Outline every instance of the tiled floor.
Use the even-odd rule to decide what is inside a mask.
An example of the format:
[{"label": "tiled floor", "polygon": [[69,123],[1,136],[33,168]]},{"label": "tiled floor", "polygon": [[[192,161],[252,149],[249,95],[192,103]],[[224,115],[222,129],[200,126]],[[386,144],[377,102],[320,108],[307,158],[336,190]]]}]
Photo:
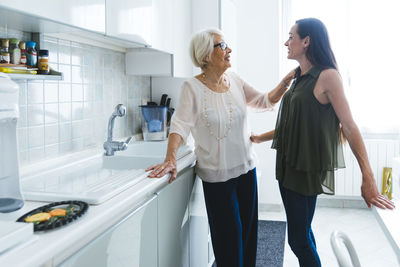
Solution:
[{"label": "tiled floor", "polygon": [[[335,230],[339,230],[347,234],[351,240],[357,252],[362,267],[393,267],[400,266],[394,253],[391,247],[374,216],[371,210],[367,209],[331,208],[321,207],[317,207],[312,226],[317,243],[317,247],[323,267],[337,267],[338,265],[330,244],[330,235]],[[294,267],[299,266],[297,259],[291,250],[287,243],[287,237],[286,240],[284,262],[284,267]],[[280,212],[260,212],[259,218],[266,220],[286,220],[284,211]]]}]

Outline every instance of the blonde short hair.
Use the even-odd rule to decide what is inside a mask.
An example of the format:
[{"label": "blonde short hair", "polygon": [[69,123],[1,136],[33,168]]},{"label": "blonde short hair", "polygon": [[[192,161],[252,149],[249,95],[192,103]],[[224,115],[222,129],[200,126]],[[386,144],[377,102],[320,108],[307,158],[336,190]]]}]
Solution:
[{"label": "blonde short hair", "polygon": [[190,44],[190,54],[193,64],[197,67],[204,68],[207,64],[206,60],[211,54],[214,48],[214,35],[218,35],[223,37],[223,33],[217,29],[206,29],[196,33],[192,38]]}]

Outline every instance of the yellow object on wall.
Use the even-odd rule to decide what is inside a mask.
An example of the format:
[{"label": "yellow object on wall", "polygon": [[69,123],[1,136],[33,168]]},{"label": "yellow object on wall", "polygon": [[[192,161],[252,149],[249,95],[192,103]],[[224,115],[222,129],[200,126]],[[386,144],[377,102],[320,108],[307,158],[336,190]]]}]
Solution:
[{"label": "yellow object on wall", "polygon": [[392,199],[392,168],[386,167],[383,168],[382,183],[382,192],[381,190],[382,195],[385,195],[388,199]]},{"label": "yellow object on wall", "polygon": [[27,74],[37,74],[37,71],[36,70],[22,69],[17,69],[4,67],[0,67],[0,72],[9,73]]}]

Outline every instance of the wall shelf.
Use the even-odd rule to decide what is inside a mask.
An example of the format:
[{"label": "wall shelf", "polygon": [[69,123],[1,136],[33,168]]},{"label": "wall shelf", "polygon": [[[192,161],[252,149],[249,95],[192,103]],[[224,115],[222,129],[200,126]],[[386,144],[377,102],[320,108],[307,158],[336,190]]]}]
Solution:
[{"label": "wall shelf", "polygon": [[4,73],[7,75],[13,80],[63,80],[63,74],[50,68],[50,74],[46,75],[36,74],[29,74],[11,73]]},{"label": "wall shelf", "polygon": [[63,80],[63,75],[41,75],[35,74],[37,75],[29,74],[17,74],[7,73],[8,76],[13,80]]}]

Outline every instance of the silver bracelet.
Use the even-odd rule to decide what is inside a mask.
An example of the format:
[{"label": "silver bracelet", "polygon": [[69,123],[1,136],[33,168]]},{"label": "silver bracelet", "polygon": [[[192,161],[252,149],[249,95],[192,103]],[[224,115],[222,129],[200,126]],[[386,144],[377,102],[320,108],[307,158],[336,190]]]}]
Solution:
[{"label": "silver bracelet", "polygon": [[283,79],[281,82],[285,88],[288,88],[289,87],[289,83],[288,85]]}]

